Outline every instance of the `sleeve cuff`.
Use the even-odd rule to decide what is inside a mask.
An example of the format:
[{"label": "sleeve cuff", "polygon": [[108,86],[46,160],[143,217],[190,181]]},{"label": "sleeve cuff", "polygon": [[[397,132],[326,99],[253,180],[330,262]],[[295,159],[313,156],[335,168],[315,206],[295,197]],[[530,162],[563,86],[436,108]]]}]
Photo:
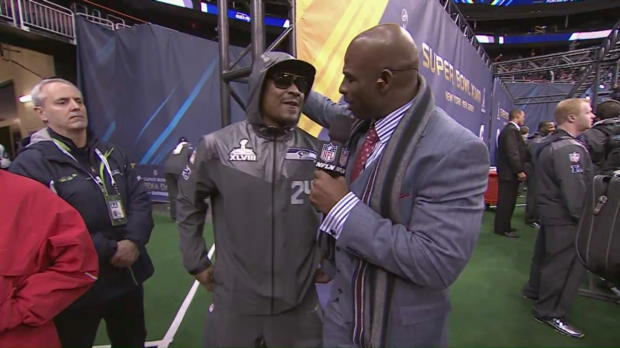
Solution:
[{"label": "sleeve cuff", "polygon": [[354,193],[350,192],[342,198],[330,211],[326,216],[319,228],[321,231],[330,235],[336,239],[338,239],[345,223],[349,216],[351,211],[360,200]]},{"label": "sleeve cuff", "polygon": [[201,260],[200,260],[198,268],[189,271],[190,274],[194,276],[200,273],[213,265],[207,254],[205,253]]}]

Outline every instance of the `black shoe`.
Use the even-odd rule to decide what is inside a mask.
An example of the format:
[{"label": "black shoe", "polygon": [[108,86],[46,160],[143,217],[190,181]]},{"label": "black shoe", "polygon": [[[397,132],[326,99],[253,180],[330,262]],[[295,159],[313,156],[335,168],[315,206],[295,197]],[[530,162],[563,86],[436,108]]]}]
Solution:
[{"label": "black shoe", "polygon": [[503,234],[500,234],[505,237],[512,238],[518,238],[521,236],[515,232],[507,232]]},{"label": "black shoe", "polygon": [[541,318],[534,316],[535,320],[548,325],[555,329],[557,331],[565,335],[575,338],[582,338],[585,336],[584,333],[579,330],[568,323],[567,323],[565,319],[561,318]]},{"label": "black shoe", "polygon": [[526,224],[530,227],[537,229],[540,229],[540,224],[537,222],[534,222]]},{"label": "black shoe", "polygon": [[523,292],[522,295],[523,298],[527,300],[536,301],[538,301],[538,297],[536,296],[530,295]]}]

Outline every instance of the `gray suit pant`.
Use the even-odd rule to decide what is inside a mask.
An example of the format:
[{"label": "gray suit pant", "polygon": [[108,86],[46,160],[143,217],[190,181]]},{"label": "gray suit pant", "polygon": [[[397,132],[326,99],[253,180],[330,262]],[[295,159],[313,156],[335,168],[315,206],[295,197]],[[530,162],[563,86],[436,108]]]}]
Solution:
[{"label": "gray suit pant", "polygon": [[577,294],[578,287],[586,271],[577,258],[574,241],[576,233],[576,225],[548,226],[543,225],[538,233],[531,267],[529,280],[523,290],[524,294],[533,298],[538,298],[534,306],[534,314],[541,318],[564,317]]}]

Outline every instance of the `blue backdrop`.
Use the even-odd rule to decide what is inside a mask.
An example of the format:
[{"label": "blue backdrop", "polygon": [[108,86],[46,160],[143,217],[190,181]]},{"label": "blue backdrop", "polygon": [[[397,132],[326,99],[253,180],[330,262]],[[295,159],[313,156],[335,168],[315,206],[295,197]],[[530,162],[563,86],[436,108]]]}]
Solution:
[{"label": "blue backdrop", "polygon": [[[132,162],[137,164],[136,169],[155,200],[167,200],[167,190],[161,166],[182,135],[196,145],[201,136],[221,128],[219,78],[219,52],[217,43],[151,24],[138,25],[117,31],[112,31],[77,17],[78,83],[84,94],[89,113],[89,128],[104,141],[108,141],[124,149]],[[239,106],[232,101],[231,117],[234,122],[246,117]],[[244,99],[247,94],[246,86],[237,84],[235,88]],[[231,48],[232,56],[242,51],[238,48]],[[247,65],[247,59],[240,63]]]},{"label": "blue backdrop", "polygon": [[[574,84],[562,83],[506,83],[506,87],[508,88],[515,99],[523,97],[544,96],[562,94],[567,96]],[[525,123],[533,134],[537,129],[539,122],[545,120],[554,120],[553,115],[557,102],[542,102],[542,103],[522,105],[515,105],[526,112],[526,118]]]},{"label": "blue backdrop", "polygon": [[[78,76],[79,84],[84,93],[90,116],[89,122],[92,131],[103,139],[124,148],[132,161],[140,165],[160,165],[176,144],[180,136],[184,136],[194,143],[203,135],[220,128],[219,60],[217,43],[151,24],[138,25],[117,31],[112,31],[78,18]],[[239,107],[233,102],[232,118],[237,121],[244,117]],[[242,88],[238,91],[244,98],[247,92]]]}]

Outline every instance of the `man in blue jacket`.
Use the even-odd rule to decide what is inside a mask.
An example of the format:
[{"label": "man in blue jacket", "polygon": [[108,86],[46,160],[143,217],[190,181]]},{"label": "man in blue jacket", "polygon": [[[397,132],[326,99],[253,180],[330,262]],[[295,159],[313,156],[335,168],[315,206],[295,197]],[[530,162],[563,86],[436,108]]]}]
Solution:
[{"label": "man in blue jacket", "polygon": [[29,144],[20,153],[10,167],[11,171],[34,179],[44,184],[79,211],[89,230],[99,257],[100,275],[93,288],[55,319],[61,343],[66,347],[92,347],[100,320],[104,318],[112,346],[143,347],[146,335],[144,318],[142,282],[151,276],[154,269],[145,247],[149,239],[153,225],[150,200],[147,192],[133,171],[125,154],[116,146],[101,142],[92,134],[87,131],[88,117],[81,92],[71,82],[61,79],[44,79],[36,85],[31,93],[36,113],[47,127],[31,135]]}]

